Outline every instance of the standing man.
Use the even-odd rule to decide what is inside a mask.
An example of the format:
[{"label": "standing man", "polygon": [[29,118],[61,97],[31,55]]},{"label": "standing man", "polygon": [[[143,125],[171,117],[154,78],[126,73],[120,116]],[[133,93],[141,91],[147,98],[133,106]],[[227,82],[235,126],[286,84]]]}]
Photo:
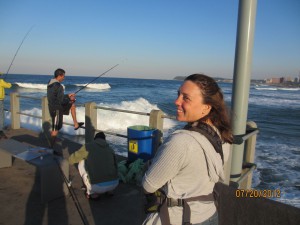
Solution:
[{"label": "standing man", "polygon": [[99,197],[99,194],[104,193],[112,194],[112,191],[117,187],[119,183],[117,167],[117,163],[114,151],[110,147],[106,141],[105,133],[99,131],[95,136],[93,141],[84,145],[77,151],[70,155],[69,162],[72,166],[72,164],[78,163],[78,169],[84,183],[86,187],[86,197],[89,199],[94,199]]},{"label": "standing man", "polygon": [[7,137],[3,131],[4,127],[4,104],[5,92],[5,88],[11,88],[11,83],[5,82],[2,78],[3,73],[0,73],[0,139],[7,139]]},{"label": "standing man", "polygon": [[65,71],[62,69],[57,69],[54,73],[54,78],[49,81],[47,88],[47,94],[49,110],[52,119],[51,144],[52,148],[54,144],[59,131],[62,127],[63,121],[63,115],[69,115],[69,111],[71,110],[71,114],[74,124],[74,131],[83,126],[84,122],[77,122],[76,115],[75,98],[75,94],[73,93],[66,95],[64,93],[64,89],[61,83],[65,78]]}]

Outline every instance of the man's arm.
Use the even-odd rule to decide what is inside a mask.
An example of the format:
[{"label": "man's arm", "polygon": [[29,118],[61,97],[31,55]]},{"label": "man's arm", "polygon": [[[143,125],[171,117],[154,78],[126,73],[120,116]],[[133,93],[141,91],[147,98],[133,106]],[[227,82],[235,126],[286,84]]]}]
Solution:
[{"label": "man's arm", "polygon": [[67,105],[71,103],[72,104],[76,101],[75,96],[75,94],[73,93],[69,94],[65,94],[63,97],[63,101],[62,99],[61,105]]},{"label": "man's arm", "polygon": [[11,88],[12,85],[10,84],[12,83],[6,82],[2,79],[0,79],[0,86],[2,86],[4,88]]}]

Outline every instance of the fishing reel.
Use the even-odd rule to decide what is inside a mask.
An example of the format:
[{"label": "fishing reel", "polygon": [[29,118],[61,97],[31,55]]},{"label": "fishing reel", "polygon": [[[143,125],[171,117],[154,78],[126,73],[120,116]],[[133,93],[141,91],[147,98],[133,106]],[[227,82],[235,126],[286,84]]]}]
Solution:
[{"label": "fishing reel", "polygon": [[75,95],[69,95],[68,98],[69,96],[69,101],[73,103],[74,102],[76,101]]}]

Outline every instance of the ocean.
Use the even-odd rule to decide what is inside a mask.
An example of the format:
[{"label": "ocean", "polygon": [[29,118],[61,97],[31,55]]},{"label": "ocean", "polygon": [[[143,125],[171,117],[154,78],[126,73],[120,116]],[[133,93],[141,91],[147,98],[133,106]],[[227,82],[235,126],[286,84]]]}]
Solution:
[{"label": "ocean", "polygon": [[[281,189],[281,198],[273,199],[300,208],[300,134],[300,88],[278,88],[252,85],[250,89],[248,120],[256,122],[259,129],[256,148],[256,160],[257,168],[254,173],[252,187],[256,189],[267,190]],[[100,78],[77,93],[76,98],[78,121],[84,121],[84,109],[83,104],[87,102],[95,102],[98,106],[102,106],[141,112],[149,112],[153,109],[161,109],[165,114],[173,116],[177,113],[174,103],[177,95],[177,91],[183,81],[170,80],[115,78],[108,76]],[[139,125],[148,125],[149,118],[146,116],[102,110],[98,110],[98,129],[126,135],[128,126]],[[5,80],[13,84],[12,89],[6,89],[6,93],[17,92],[21,95],[41,98],[46,95],[47,83],[53,76],[39,75],[17,75],[9,74]],[[66,93],[71,93],[77,91],[95,78],[83,76],[67,76],[63,83]],[[39,100],[21,99],[21,112],[41,116],[41,108]],[[127,156],[127,139],[111,135],[107,135],[107,139],[118,154]],[[73,127],[65,125],[60,134],[84,144],[84,128],[74,132]],[[41,131],[41,123],[39,119],[21,115],[21,127],[37,131]],[[183,125],[177,121],[165,118],[164,125],[164,138]],[[230,107],[231,102],[232,84],[219,82],[224,94],[227,105]],[[10,125],[10,116],[7,111],[5,123]],[[5,108],[9,109],[9,97],[5,98]],[[72,123],[71,116],[66,116],[63,121]]]}]

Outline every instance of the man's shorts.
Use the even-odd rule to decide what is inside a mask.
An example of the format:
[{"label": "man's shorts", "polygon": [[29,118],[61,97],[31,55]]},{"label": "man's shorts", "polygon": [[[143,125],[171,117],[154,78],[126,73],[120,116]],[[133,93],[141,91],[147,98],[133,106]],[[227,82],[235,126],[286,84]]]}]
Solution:
[{"label": "man's shorts", "polygon": [[72,106],[72,103],[68,103],[67,105],[63,105],[63,115],[69,115],[70,110]]},{"label": "man's shorts", "polygon": [[63,111],[57,110],[56,110],[51,113],[52,121],[52,131],[58,131],[62,128],[63,120]]}]

